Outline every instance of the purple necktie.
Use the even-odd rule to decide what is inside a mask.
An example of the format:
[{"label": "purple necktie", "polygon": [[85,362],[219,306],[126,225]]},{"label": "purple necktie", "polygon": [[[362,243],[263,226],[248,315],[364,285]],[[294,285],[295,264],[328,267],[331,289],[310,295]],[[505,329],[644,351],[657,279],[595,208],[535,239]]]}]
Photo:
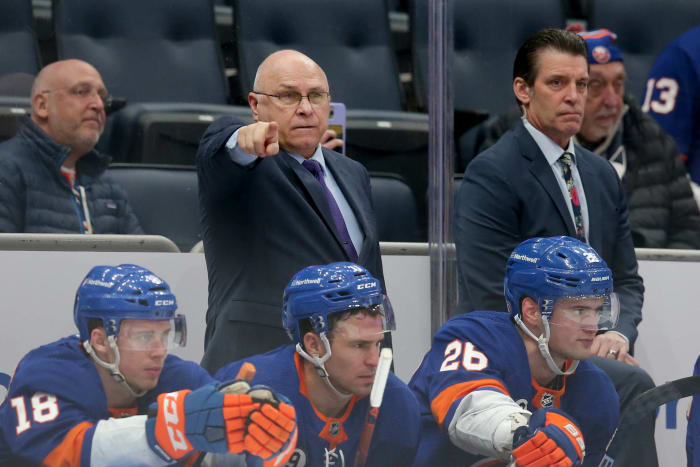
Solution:
[{"label": "purple necktie", "polygon": [[335,199],[325,183],[323,175],[323,170],[319,162],[309,159],[302,161],[302,164],[316,179],[321,185],[326,196],[333,220],[335,224],[346,251],[352,261],[357,263],[358,256],[353,244],[343,217]]}]

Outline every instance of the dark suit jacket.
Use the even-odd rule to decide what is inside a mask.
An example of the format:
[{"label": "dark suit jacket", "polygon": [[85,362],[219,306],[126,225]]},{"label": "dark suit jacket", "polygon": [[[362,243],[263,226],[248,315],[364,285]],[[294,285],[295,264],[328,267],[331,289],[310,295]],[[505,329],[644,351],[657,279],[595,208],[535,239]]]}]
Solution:
[{"label": "dark suit jacket", "polygon": [[[250,166],[244,167],[233,162],[224,144],[242,123],[231,117],[223,117],[209,127],[202,138],[197,156],[202,231],[209,281],[209,297],[205,346],[208,352],[217,318],[222,314],[229,320],[260,324],[281,329],[281,310],[283,290],[293,275],[305,266],[350,260],[336,230],[323,189],[314,176],[284,151],[275,156],[259,159]],[[327,167],[331,170],[353,211],[365,236],[358,262],[369,270],[372,275],[384,284],[376,223],[372,205],[368,172],[361,164],[324,147],[323,152]],[[270,349],[280,343],[271,341]]]},{"label": "dark suit jacket", "polygon": [[[460,287],[460,309],[465,312],[477,309],[506,310],[503,288],[506,263],[511,251],[521,242],[528,238],[561,235],[575,236],[575,229],[564,197],[548,163],[534,140],[521,122],[513,129],[509,131],[493,146],[476,157],[468,166],[456,200],[455,239],[457,252]],[[612,271],[615,290],[619,296],[621,304],[620,318],[616,330],[628,337],[632,346],[637,336],[636,328],[641,319],[644,287],[637,270],[637,263],[632,241],[625,198],[618,176],[608,161],[576,145],[576,160],[587,202],[589,218],[589,243],[604,259]]]}]

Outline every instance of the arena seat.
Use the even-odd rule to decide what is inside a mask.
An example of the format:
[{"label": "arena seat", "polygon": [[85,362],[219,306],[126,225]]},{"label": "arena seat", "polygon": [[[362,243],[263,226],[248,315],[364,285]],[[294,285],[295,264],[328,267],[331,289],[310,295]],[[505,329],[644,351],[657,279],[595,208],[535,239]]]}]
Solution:
[{"label": "arena seat", "polygon": [[[470,0],[454,2],[454,60],[452,69],[454,85],[454,104],[456,111],[464,112],[455,116],[455,129],[462,128],[466,130],[489,114],[500,113],[515,105],[515,99],[512,90],[512,67],[517,50],[528,36],[545,27],[564,27],[567,20],[561,0],[533,0],[525,2],[518,0]],[[427,108],[428,84],[428,0],[412,0],[410,13],[413,50],[414,78],[417,101]],[[459,121],[460,116],[474,121],[463,123]]]},{"label": "arena seat", "polygon": [[400,85],[397,62],[393,52],[387,5],[384,0],[329,1],[325,0],[271,0],[261,1],[235,0],[233,4],[234,34],[237,43],[239,66],[239,76],[242,92],[245,96],[252,89],[256,68],[266,56],[279,49],[296,49],[310,56],[324,69],[331,85],[333,100],[344,103],[349,108],[399,111],[403,109],[403,97]]},{"label": "arena seat", "polygon": [[6,140],[15,134],[24,115],[28,114],[31,107],[31,102],[29,98],[31,85],[40,68],[40,64],[38,44],[33,25],[32,6],[32,0],[3,0],[0,4],[0,57],[0,141]]},{"label": "arena seat", "polygon": [[0,44],[2,44],[2,53],[0,53],[0,76],[12,73],[24,73],[32,75],[36,75],[40,67],[38,44],[34,31],[32,5],[32,0],[3,0],[0,4]]},{"label": "arena seat", "polygon": [[[607,28],[618,34],[617,44],[622,51],[627,77],[626,90],[640,101],[644,98],[643,92],[647,76],[654,61],[667,45],[687,30],[700,24],[700,4],[694,0],[639,0],[631,4],[624,0],[588,0],[586,10],[590,29]],[[630,8],[634,8],[634,14],[630,14]]]},{"label": "arena seat", "polygon": [[181,251],[189,251],[201,239],[197,174],[195,168],[189,167],[145,165],[146,164],[112,164],[106,173],[127,190],[126,191],[131,205],[145,233],[152,235],[162,235],[172,240]]},{"label": "arena seat", "polygon": [[370,177],[373,204],[377,222],[379,240],[383,242],[417,242],[416,202],[412,191],[403,179],[394,174],[371,172]]},{"label": "arena seat", "polygon": [[[113,0],[87,2],[83,0],[54,0],[52,14],[56,35],[57,58],[79,58],[95,65],[112,95],[126,98],[129,104],[112,117],[98,147],[109,153],[118,161],[161,161],[165,158],[172,163],[194,163],[194,151],[199,137],[211,120],[221,115],[248,111],[227,106],[228,89],[215,28],[213,0],[169,0],[166,8],[161,0],[141,0],[136,3]],[[175,142],[177,150],[171,150],[165,155],[144,144],[156,130]],[[171,135],[179,135],[180,141]]]}]

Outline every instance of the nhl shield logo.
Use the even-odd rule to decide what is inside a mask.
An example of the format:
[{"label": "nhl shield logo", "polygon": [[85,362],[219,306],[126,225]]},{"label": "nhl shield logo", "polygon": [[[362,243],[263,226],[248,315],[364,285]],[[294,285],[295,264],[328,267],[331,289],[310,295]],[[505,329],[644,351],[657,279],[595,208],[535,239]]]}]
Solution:
[{"label": "nhl shield logo", "polygon": [[597,63],[603,64],[608,62],[611,58],[611,54],[608,48],[601,45],[597,45],[592,51],[592,55],[594,59]]},{"label": "nhl shield logo", "polygon": [[340,429],[340,425],[339,423],[334,421],[335,422],[331,422],[329,430],[330,434],[335,437],[339,433]]},{"label": "nhl shield logo", "polygon": [[554,400],[555,398],[553,394],[547,393],[543,393],[540,402],[542,407],[549,407],[553,406]]}]

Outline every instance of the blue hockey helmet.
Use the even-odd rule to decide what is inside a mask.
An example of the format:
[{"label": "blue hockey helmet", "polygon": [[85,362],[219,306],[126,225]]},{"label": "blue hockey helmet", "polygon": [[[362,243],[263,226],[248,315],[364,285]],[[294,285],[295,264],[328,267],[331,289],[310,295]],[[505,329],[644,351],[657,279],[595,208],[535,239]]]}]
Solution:
[{"label": "blue hockey helmet", "polygon": [[177,302],[167,283],[148,269],[132,264],[123,264],[116,266],[95,266],[86,276],[77,290],[74,305],[74,321],[79,331],[81,343],[90,340],[89,323],[91,319],[98,319],[102,321],[107,336],[118,337],[122,320],[126,319],[163,321],[169,320],[173,329],[168,338],[169,344],[184,346],[186,342],[186,324],[184,315],[176,314]]},{"label": "blue hockey helmet", "polygon": [[395,325],[393,311],[381,288],[380,281],[374,278],[365,268],[349,262],[337,262],[322,266],[309,266],[296,273],[284,290],[282,323],[285,329],[292,340],[299,345],[302,341],[300,322],[309,319],[315,332],[328,334],[330,330],[328,316],[334,313],[355,309],[379,307],[383,322],[383,331],[395,330]]},{"label": "blue hockey helmet", "polygon": [[617,298],[613,292],[613,281],[612,274],[605,262],[591,246],[572,237],[560,236],[547,238],[533,238],[525,241],[514,249],[507,262],[504,289],[507,305],[511,316],[521,317],[521,302],[524,297],[530,297],[538,303],[542,316],[551,320],[556,302],[561,299],[570,298],[598,297],[603,299],[603,304],[598,313],[598,329],[612,328],[616,324],[619,308]]}]

